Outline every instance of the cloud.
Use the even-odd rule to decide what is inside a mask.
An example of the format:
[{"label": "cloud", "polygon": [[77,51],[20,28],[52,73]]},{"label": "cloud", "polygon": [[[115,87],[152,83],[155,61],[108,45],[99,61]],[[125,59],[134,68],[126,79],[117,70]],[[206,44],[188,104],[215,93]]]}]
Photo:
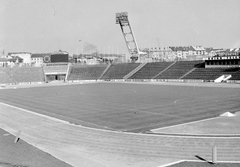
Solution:
[{"label": "cloud", "polygon": [[231,45],[231,48],[240,48],[240,40],[236,41]]}]

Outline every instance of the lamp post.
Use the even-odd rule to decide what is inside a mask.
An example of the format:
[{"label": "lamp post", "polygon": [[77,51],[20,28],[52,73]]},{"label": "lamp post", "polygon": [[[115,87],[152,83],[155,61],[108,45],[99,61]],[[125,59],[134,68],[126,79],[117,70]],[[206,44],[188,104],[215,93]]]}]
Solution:
[{"label": "lamp post", "polygon": [[79,44],[79,54],[78,52],[79,56],[81,52],[81,45],[80,45],[82,40],[80,40],[82,39],[78,40]]}]

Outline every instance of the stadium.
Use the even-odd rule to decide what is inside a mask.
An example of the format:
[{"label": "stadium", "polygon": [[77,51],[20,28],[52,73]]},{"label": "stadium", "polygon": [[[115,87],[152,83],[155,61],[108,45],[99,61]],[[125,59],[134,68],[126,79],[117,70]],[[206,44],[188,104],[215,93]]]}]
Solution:
[{"label": "stadium", "polygon": [[[0,167],[39,167],[43,166],[56,167],[172,167],[199,166],[208,167],[213,165],[221,167],[240,167],[240,53],[237,25],[235,20],[239,19],[235,4],[223,2],[221,6],[216,3],[202,3],[177,1],[164,5],[163,1],[147,2],[125,2],[124,10],[129,9],[135,16],[134,24],[141,30],[136,33],[142,41],[142,48],[138,45],[129,21],[127,12],[116,13],[114,22],[120,27],[127,48],[128,54],[106,54],[106,50],[110,50],[109,46],[117,47],[117,53],[119,44],[117,32],[113,31],[108,24],[111,14],[121,7],[124,2],[94,2],[70,1],[37,3],[29,1],[24,3],[8,2],[2,8],[4,28],[1,46],[3,56],[0,60]],[[60,51],[46,53],[12,52],[5,54],[5,50],[28,50],[37,51],[56,50]],[[199,45],[203,40],[206,45],[228,46],[229,49],[206,47]],[[98,43],[104,53],[100,53],[96,46],[87,42],[88,40]],[[81,51],[80,46],[83,40],[85,46]],[[76,53],[71,56],[68,52],[61,49]],[[165,39],[168,44],[161,46]],[[181,44],[189,46],[175,46]]]},{"label": "stadium", "polygon": [[[63,64],[53,64],[41,67],[25,67],[1,68],[1,75],[0,104],[1,108],[0,127],[20,139],[64,162],[73,166],[162,166],[172,166],[176,165],[189,166],[193,163],[213,164],[217,163],[232,166],[238,166],[240,154],[239,110],[240,104],[239,95],[240,68],[234,64],[231,68],[228,63],[219,67],[218,61],[231,61],[231,59],[219,59],[205,61],[182,61],[168,62],[101,64],[93,65]],[[239,57],[230,57],[239,63]],[[23,162],[23,166],[29,166]]]}]

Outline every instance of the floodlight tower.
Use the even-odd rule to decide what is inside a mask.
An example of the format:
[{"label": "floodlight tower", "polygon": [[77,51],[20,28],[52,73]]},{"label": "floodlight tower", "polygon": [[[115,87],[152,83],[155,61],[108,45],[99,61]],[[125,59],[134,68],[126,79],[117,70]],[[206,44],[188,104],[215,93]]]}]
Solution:
[{"label": "floodlight tower", "polygon": [[128,13],[126,12],[122,12],[120,13],[116,13],[116,24],[120,24],[120,27],[124,37],[127,47],[131,57],[132,61],[137,61],[139,58],[140,54],[147,54],[143,52],[140,52],[136,41],[128,19]]}]

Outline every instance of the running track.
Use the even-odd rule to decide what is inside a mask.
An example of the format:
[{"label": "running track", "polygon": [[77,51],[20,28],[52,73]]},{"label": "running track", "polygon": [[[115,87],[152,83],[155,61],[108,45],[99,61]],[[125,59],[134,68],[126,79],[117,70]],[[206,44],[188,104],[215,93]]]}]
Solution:
[{"label": "running track", "polygon": [[95,129],[72,125],[66,122],[18,108],[0,103],[0,128],[14,134],[19,130],[21,130],[21,139],[41,149],[66,162],[74,166],[93,167],[109,167],[113,166],[118,167],[132,166],[141,167],[155,167],[183,159],[190,160],[197,160],[196,155],[210,161],[211,161],[211,149],[213,145],[216,145],[218,149],[218,161],[240,161],[240,137],[232,137],[228,138],[224,137],[220,138],[214,137],[209,137],[167,136],[126,133]]}]

